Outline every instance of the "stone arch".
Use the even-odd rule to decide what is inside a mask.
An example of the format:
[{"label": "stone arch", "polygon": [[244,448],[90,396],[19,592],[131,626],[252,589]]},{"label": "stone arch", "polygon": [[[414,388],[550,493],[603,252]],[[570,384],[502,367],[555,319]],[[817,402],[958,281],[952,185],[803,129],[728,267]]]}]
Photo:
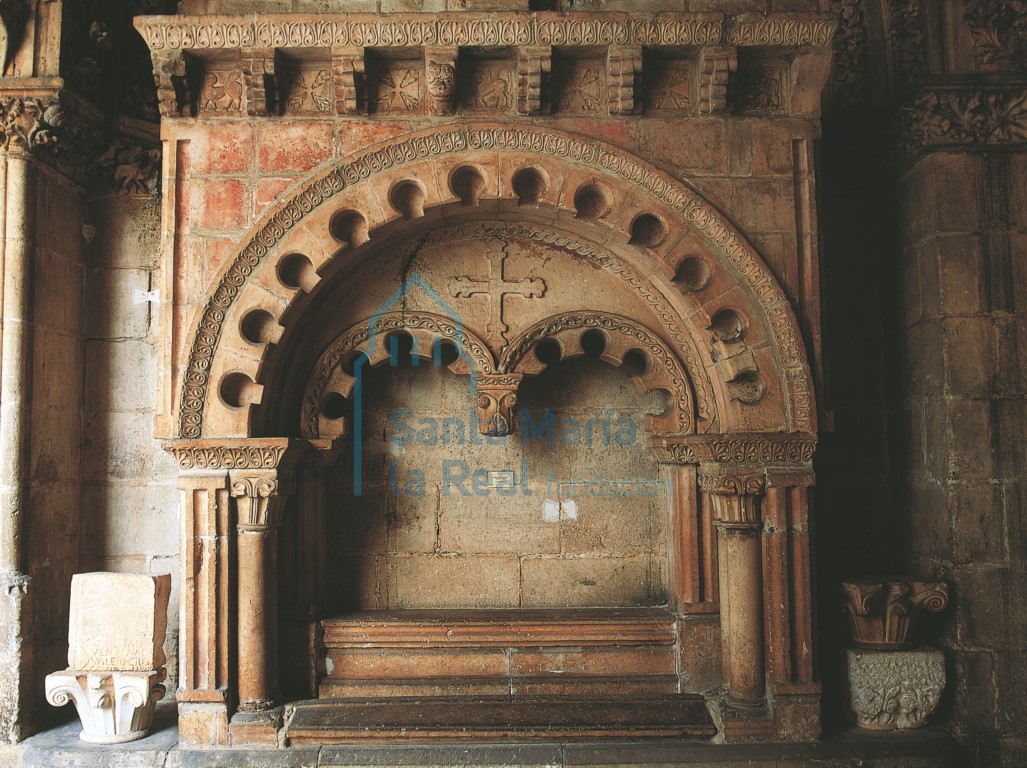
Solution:
[{"label": "stone arch", "polygon": [[[752,431],[739,411],[771,394],[764,403],[766,431],[815,432],[811,380],[795,317],[786,297],[751,245],[694,189],[621,150],[604,143],[553,130],[470,123],[407,134],[354,155],[340,165],[320,172],[258,223],[214,286],[191,336],[176,415],[181,437],[241,436],[250,433],[247,403],[260,400],[266,352],[280,334],[276,330],[257,342],[242,338],[236,330],[252,307],[271,314],[276,323],[286,326],[306,294],[316,294],[322,273],[332,272],[331,262],[350,263],[381,244],[466,218],[476,227],[487,227],[482,218],[500,219],[500,226],[527,229],[568,249],[589,250],[600,265],[620,274],[659,315],[658,332],[687,367],[696,393],[700,432]],[[332,233],[331,217],[341,212],[349,216],[345,227],[340,223],[332,243],[295,260],[291,284],[279,273],[284,261],[298,254],[294,243],[314,233]],[[452,170],[471,163],[481,175],[472,203],[446,185]],[[248,399],[233,410],[209,394],[228,374]],[[520,172],[541,166],[534,199],[510,181]],[[409,178],[423,180],[412,208],[394,190]],[[698,258],[708,277],[697,281],[679,273]],[[713,321],[727,308],[733,313],[722,329]]]}]

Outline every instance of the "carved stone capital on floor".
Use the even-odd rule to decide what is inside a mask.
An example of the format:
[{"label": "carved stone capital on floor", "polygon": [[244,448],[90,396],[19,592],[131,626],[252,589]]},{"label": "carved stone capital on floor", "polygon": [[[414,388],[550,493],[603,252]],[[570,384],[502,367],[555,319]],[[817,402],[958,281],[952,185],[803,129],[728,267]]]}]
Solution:
[{"label": "carved stone capital on floor", "polygon": [[99,744],[111,744],[131,741],[146,736],[153,722],[156,703],[164,697],[166,690],[162,682],[166,675],[166,669],[139,671],[92,671],[71,669],[46,675],[46,699],[52,706],[62,706],[73,701],[83,726],[80,737],[83,741]]},{"label": "carved stone capital on floor", "polygon": [[939,613],[948,606],[948,587],[945,582],[908,579],[869,578],[843,582],[842,589],[845,596],[855,646],[862,649],[883,650],[896,650],[906,648],[912,643],[912,631],[923,609]]},{"label": "carved stone capital on floor", "polygon": [[850,702],[859,727],[876,730],[896,730],[922,727],[937,707],[946,683],[945,659],[942,651],[927,646],[913,650],[903,651],[870,651],[848,650],[847,665],[850,689]]}]

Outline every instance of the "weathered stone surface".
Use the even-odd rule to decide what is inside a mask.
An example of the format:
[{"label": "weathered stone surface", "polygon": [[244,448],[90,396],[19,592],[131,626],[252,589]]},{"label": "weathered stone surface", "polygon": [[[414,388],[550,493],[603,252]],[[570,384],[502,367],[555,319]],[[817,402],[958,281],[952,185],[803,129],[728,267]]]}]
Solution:
[{"label": "weathered stone surface", "polygon": [[132,574],[90,573],[76,574],[72,581],[71,615],[69,629],[69,667],[74,670],[104,670],[145,671],[159,669],[165,662],[163,647],[171,582],[170,576],[153,576]]},{"label": "weathered stone surface", "polygon": [[859,727],[881,730],[905,729],[922,727],[936,708],[945,686],[945,658],[942,651],[927,647],[909,651],[848,651],[848,670],[851,695],[850,701]]}]

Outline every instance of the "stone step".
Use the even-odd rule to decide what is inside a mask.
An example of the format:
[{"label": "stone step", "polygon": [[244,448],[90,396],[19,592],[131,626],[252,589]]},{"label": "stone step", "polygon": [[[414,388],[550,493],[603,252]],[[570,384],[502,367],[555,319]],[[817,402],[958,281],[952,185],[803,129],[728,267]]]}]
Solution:
[{"label": "stone step", "polygon": [[506,695],[531,696],[547,695],[628,697],[676,694],[678,686],[676,675],[657,675],[645,677],[624,677],[568,676],[550,675],[546,676],[528,676],[510,679],[482,677],[430,679],[331,678],[323,682],[320,689],[321,698],[432,697],[479,696],[502,696]]},{"label": "stone step", "polygon": [[512,741],[551,740],[555,739],[586,740],[651,737],[709,739],[717,733],[702,697],[691,695],[630,698],[467,697],[451,699],[409,697],[390,699],[325,699],[296,703],[285,726],[288,744],[348,744],[398,740],[413,742],[466,739]]},{"label": "stone step", "polygon": [[398,648],[436,647],[463,648],[482,648],[641,645],[674,645],[674,615],[661,608],[596,609],[540,609],[359,611],[323,621],[323,641],[327,647]]},{"label": "stone step", "polygon": [[[328,674],[318,689],[321,698],[394,690],[411,690],[413,695],[441,695],[540,694],[568,690],[653,694],[677,692],[677,685],[669,682],[677,674],[674,616],[663,609],[576,609],[572,610],[495,610],[362,612],[322,622]],[[578,683],[560,684],[560,678],[578,678]]]}]

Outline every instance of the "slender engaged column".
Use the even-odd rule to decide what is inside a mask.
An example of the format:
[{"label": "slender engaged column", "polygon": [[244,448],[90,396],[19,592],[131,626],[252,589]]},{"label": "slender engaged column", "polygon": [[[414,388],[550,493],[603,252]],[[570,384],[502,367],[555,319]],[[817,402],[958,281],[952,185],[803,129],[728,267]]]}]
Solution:
[{"label": "slender engaged column", "polygon": [[744,474],[725,473],[721,467],[700,467],[699,482],[702,489],[713,501],[715,524],[718,530],[721,607],[721,625],[725,684],[732,702],[741,706],[760,706],[766,699],[764,659],[763,604],[759,506],[756,497],[763,492],[765,482],[763,473]]},{"label": "slender engaged column", "polygon": [[284,500],[283,479],[276,470],[253,474],[233,475],[231,489],[237,508],[237,544],[238,636],[237,655],[239,712],[256,712],[273,707],[277,696],[277,529],[281,521],[281,510]]}]

